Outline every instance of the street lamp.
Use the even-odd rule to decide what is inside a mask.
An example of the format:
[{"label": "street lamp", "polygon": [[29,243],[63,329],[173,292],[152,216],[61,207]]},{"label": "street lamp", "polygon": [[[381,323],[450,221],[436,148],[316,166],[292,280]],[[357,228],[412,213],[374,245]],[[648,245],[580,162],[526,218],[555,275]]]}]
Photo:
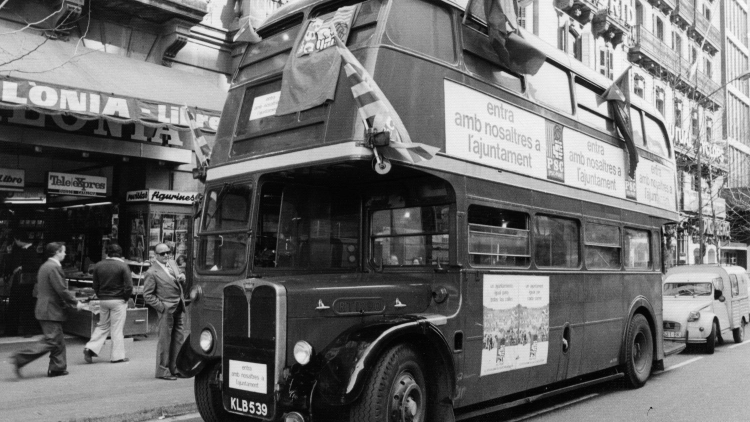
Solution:
[{"label": "street lamp", "polygon": [[[702,175],[701,152],[701,137],[696,133],[696,150],[698,174],[699,179],[698,188],[698,203],[699,225],[699,254],[697,264],[702,264],[705,251],[704,227],[703,212],[702,187]],[[719,91],[725,88],[730,84],[738,80],[742,81],[750,79],[750,71],[746,71],[727,82],[712,92],[705,96],[705,99],[708,99]]]}]

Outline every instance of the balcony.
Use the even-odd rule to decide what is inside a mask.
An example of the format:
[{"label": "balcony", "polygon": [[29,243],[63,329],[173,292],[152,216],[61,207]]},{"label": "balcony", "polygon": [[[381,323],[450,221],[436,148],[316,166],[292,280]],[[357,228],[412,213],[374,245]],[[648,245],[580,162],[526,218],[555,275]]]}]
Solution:
[{"label": "balcony", "polygon": [[630,61],[638,64],[653,74],[659,77],[666,76],[666,73],[673,75],[680,75],[680,59],[676,52],[641,25],[635,27],[633,44],[628,53],[628,57]]},{"label": "balcony", "polygon": [[597,11],[605,6],[604,0],[555,0],[555,7],[556,7],[569,15],[583,25],[588,24],[593,18]]},{"label": "balcony", "polygon": [[130,19],[137,17],[150,22],[162,24],[172,19],[176,18],[194,25],[202,21],[203,17],[207,14],[209,1],[205,0],[98,0],[91,3],[91,7],[100,14],[117,20]]},{"label": "balcony", "polygon": [[706,107],[710,107],[714,109],[723,108],[725,103],[724,94],[720,89],[721,85],[710,78],[704,73],[698,70],[697,75],[697,88],[698,94],[705,99],[709,95],[711,95],[710,100],[713,104],[708,103]]},{"label": "balcony", "polygon": [[649,3],[654,7],[658,9],[664,13],[668,15],[676,9],[677,0],[648,0]]},{"label": "balcony", "polygon": [[720,35],[718,29],[711,24],[702,14],[697,14],[695,17],[695,25],[690,31],[690,35],[699,42],[702,42],[705,36],[704,50],[705,49],[712,55],[716,54],[722,47]]},{"label": "balcony", "polygon": [[597,11],[592,20],[591,28],[592,34],[596,37],[601,37],[606,41],[610,41],[614,49],[616,48],[630,32],[630,27],[626,22],[610,13],[608,9],[606,8]]},{"label": "balcony", "polygon": [[685,29],[690,26],[693,26],[694,22],[695,12],[694,4],[694,0],[679,0],[677,5],[676,12],[672,14],[672,19],[674,23],[678,25],[681,29]]}]

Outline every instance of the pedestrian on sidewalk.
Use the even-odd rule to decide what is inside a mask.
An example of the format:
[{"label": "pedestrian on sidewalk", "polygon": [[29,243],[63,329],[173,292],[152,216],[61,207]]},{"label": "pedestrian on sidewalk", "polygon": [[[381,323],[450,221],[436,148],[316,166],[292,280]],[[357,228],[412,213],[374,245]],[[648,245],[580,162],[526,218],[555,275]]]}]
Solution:
[{"label": "pedestrian on sidewalk", "polygon": [[20,334],[29,337],[38,332],[38,326],[34,316],[35,300],[33,292],[40,264],[36,251],[29,240],[28,233],[22,230],[14,232],[14,247],[10,257],[10,263],[12,267],[11,288],[7,312],[5,336],[16,336]]},{"label": "pedestrian on sidewalk", "polygon": [[169,257],[170,247],[162,242],[155,246],[155,260],[150,268],[146,273],[144,281],[144,300],[158,312],[158,336],[155,378],[170,380],[175,380],[179,375],[176,368],[176,361],[177,355],[185,339],[184,329],[186,308],[183,296],[183,285],[185,277],[174,260]]},{"label": "pedestrian on sidewalk", "polygon": [[117,243],[110,243],[106,249],[106,259],[96,264],[93,273],[93,288],[99,301],[100,308],[99,321],[89,341],[85,346],[83,352],[85,361],[89,364],[93,362],[92,358],[98,356],[109,334],[112,340],[111,363],[129,362],[125,355],[124,336],[123,332],[127,311],[127,303],[131,296],[133,289],[131,270],[122,258],[122,249]]},{"label": "pedestrian on sidewalk", "polygon": [[37,284],[38,293],[35,314],[41,325],[44,337],[29,349],[21,351],[13,355],[12,362],[15,367],[15,373],[20,379],[22,367],[48,353],[51,355],[47,373],[48,377],[52,377],[68,375],[66,357],[66,349],[62,325],[67,318],[66,307],[74,307],[80,310],[84,307],[68,289],[68,285],[61,264],[66,252],[65,244],[56,242],[47,244],[45,252],[49,258],[38,271]]}]

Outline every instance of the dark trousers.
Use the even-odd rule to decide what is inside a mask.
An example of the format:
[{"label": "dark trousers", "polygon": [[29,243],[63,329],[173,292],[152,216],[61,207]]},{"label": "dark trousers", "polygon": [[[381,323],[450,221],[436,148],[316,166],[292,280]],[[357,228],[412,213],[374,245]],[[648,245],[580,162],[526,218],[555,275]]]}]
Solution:
[{"label": "dark trousers", "polygon": [[22,367],[48,353],[50,354],[49,371],[65,371],[67,366],[66,359],[66,349],[63,331],[63,323],[60,321],[49,321],[41,320],[40,322],[44,336],[30,348],[16,353],[15,356],[16,365]]},{"label": "dark trousers", "polygon": [[16,279],[11,289],[7,311],[6,325],[4,334],[7,336],[15,336],[20,333],[25,334],[33,334],[38,332],[37,322],[34,316],[35,299],[33,293],[34,284],[28,283],[20,283],[20,280]]},{"label": "dark trousers", "polygon": [[185,308],[181,305],[171,307],[167,307],[163,312],[158,313],[158,338],[155,376],[158,378],[177,374],[176,363],[177,356],[185,338],[184,328],[185,324]]}]

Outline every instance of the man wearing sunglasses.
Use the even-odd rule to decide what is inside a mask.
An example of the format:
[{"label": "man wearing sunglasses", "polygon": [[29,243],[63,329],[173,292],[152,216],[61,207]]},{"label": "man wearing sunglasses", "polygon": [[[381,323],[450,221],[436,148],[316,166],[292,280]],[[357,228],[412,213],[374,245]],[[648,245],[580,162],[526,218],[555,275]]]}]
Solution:
[{"label": "man wearing sunglasses", "polygon": [[185,313],[185,303],[183,297],[183,292],[185,277],[174,260],[170,256],[170,247],[162,242],[155,246],[155,260],[150,268],[146,273],[144,280],[144,300],[158,312],[158,336],[155,378],[167,380],[175,380],[179,375],[175,365],[178,352],[185,339],[184,329]]}]

